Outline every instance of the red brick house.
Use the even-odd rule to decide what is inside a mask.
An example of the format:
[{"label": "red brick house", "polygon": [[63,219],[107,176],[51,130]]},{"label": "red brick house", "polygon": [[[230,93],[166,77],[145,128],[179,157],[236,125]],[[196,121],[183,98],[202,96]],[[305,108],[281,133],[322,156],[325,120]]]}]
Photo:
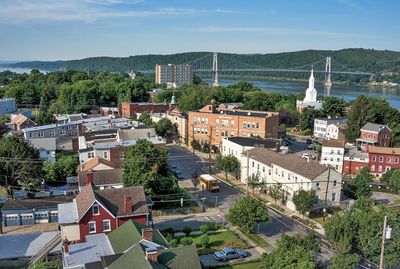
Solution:
[{"label": "red brick house", "polygon": [[368,167],[369,161],[368,153],[359,151],[353,151],[348,153],[344,156],[343,167],[343,174],[346,175],[356,176],[364,167]]},{"label": "red brick house", "polygon": [[368,167],[369,167],[370,174],[374,175],[378,177],[382,176],[386,172],[391,169],[396,168],[400,168],[400,148],[375,147],[370,146],[367,150],[369,157],[369,163]]},{"label": "red brick house", "polygon": [[140,114],[144,112],[155,113],[167,113],[165,112],[169,110],[169,105],[166,103],[150,103],[144,102],[138,103],[126,102],[122,102],[121,105],[121,116],[124,117],[129,118],[136,114]]},{"label": "red brick house", "polygon": [[360,132],[361,130],[360,138],[356,139],[356,144],[362,148],[364,150],[366,150],[366,147],[369,146],[386,147],[390,147],[391,145],[391,130],[387,125],[383,125],[370,123],[366,123],[361,129]]},{"label": "red brick house", "polygon": [[85,242],[85,235],[101,233],[109,233],[120,226],[127,221],[131,220],[147,226],[151,218],[143,188],[142,186],[114,189],[116,188],[99,190],[94,189],[93,185],[89,183],[82,190],[75,198],[72,202],[58,205],[59,215],[59,222],[61,230],[61,235],[63,239],[72,242]]}]

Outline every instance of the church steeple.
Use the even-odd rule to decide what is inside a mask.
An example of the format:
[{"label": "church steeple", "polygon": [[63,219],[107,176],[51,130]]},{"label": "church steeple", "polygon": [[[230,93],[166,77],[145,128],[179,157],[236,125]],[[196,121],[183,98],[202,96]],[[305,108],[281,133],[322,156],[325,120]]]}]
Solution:
[{"label": "church steeple", "polygon": [[309,87],[307,88],[311,89],[314,89],[314,85],[315,81],[313,73],[313,68],[312,66],[311,73],[309,80]]}]

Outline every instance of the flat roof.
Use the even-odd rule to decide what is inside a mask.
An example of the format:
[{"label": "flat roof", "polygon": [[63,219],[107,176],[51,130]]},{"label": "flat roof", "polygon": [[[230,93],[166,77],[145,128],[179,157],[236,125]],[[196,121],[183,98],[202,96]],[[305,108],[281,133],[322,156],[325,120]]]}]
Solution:
[{"label": "flat roof", "polygon": [[56,128],[57,126],[59,127],[68,126],[79,125],[79,123],[77,122],[67,122],[69,123],[61,124],[53,124],[43,125],[27,128],[22,129],[22,130],[24,133],[29,132],[43,130]]}]

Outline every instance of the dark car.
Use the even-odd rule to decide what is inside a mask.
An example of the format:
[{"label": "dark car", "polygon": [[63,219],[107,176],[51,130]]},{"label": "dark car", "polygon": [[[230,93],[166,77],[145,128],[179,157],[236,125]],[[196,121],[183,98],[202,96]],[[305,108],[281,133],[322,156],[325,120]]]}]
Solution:
[{"label": "dark car", "polygon": [[305,150],[310,150],[315,151],[316,149],[316,145],[310,145],[306,147],[305,146]]},{"label": "dark car", "polygon": [[312,144],[312,140],[311,139],[307,139],[306,142],[306,144]]},{"label": "dark car", "polygon": [[183,173],[180,171],[175,171],[175,174],[176,178],[181,179],[179,180],[184,179]]},{"label": "dark car", "polygon": [[233,259],[242,258],[246,257],[247,255],[247,254],[244,250],[240,249],[224,248],[224,249],[220,251],[214,252],[214,258],[219,261],[225,261]]}]

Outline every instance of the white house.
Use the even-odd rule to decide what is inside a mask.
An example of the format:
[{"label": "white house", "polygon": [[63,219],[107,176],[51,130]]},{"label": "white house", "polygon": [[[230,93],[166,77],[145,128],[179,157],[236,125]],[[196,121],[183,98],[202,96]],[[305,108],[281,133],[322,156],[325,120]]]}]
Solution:
[{"label": "white house", "polygon": [[338,206],[340,201],[341,193],[341,186],[342,176],[336,171],[312,161],[308,161],[291,154],[283,155],[262,147],[257,147],[243,153],[241,157],[241,181],[246,184],[248,176],[259,174],[261,182],[263,182],[268,186],[281,182],[284,194],[283,201],[289,209],[295,210],[295,206],[292,201],[294,193],[301,189],[308,190],[312,189],[316,190],[315,208],[321,208],[325,206],[325,197],[326,199],[326,204],[330,206]]},{"label": "white house", "polygon": [[336,139],[345,140],[345,136],[344,132],[347,127],[347,125],[345,124],[329,124],[326,129],[326,132],[325,139]]},{"label": "white house", "polygon": [[327,137],[327,130],[328,126],[332,124],[337,125],[343,125],[347,124],[347,119],[345,118],[316,118],[314,121],[314,127],[313,136],[316,138],[322,139],[326,139]]},{"label": "white house", "polygon": [[252,149],[256,147],[264,147],[268,148],[273,149],[279,148],[280,143],[279,140],[271,139],[273,140],[265,139],[259,139],[252,137],[227,137],[222,140],[221,154],[224,156],[232,154],[240,160],[243,152],[247,150]]},{"label": "white house", "polygon": [[343,170],[343,166],[345,150],[345,141],[341,140],[324,140],[322,143],[321,158],[320,162],[322,165],[329,166],[336,170],[338,172],[342,174]]}]

